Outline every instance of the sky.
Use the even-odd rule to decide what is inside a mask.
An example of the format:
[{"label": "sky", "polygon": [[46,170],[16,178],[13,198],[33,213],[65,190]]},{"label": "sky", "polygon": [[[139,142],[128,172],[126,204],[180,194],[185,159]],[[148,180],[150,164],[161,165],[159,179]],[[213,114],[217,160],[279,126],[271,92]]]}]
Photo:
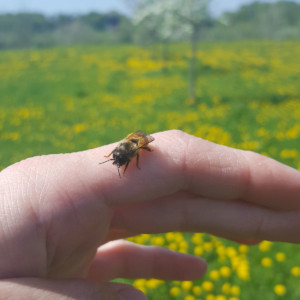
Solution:
[{"label": "sky", "polygon": [[[126,5],[124,0],[86,0],[82,1],[76,0],[6,0],[0,0],[0,13],[32,12],[36,12],[43,13],[47,15],[64,14],[84,14],[93,11],[102,12],[106,12],[114,10],[128,14],[130,11]],[[212,0],[212,5],[211,9],[214,16],[219,15],[225,11],[233,11],[242,5],[253,2],[253,0]],[[262,0],[259,2],[276,2],[276,0]],[[293,0],[296,2],[300,3],[300,0]]]}]

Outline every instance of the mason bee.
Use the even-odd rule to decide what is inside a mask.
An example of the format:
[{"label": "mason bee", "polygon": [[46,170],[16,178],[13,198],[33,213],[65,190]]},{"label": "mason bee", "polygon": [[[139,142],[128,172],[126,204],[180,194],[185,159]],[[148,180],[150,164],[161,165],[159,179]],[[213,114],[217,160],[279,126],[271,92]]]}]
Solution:
[{"label": "mason bee", "polygon": [[155,140],[152,136],[148,135],[142,131],[137,131],[130,134],[124,139],[120,143],[112,152],[104,157],[109,158],[112,154],[112,158],[98,164],[105,163],[109,161],[113,161],[113,165],[117,165],[118,169],[119,176],[121,179],[120,170],[121,166],[125,165],[124,174],[132,158],[136,157],[136,165],[140,170],[139,163],[139,150],[143,149],[151,152],[152,151],[147,145]]}]

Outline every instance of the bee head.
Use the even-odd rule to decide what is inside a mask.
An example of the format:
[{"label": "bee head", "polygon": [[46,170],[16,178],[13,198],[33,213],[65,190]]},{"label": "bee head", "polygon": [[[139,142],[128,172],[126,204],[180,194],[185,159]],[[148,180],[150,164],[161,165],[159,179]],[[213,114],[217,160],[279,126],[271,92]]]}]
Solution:
[{"label": "bee head", "polygon": [[127,160],[128,160],[127,156],[123,154],[119,151],[118,150],[114,150],[112,154],[113,154],[113,158],[114,160],[113,164],[117,165],[119,167],[125,164],[126,164]]}]

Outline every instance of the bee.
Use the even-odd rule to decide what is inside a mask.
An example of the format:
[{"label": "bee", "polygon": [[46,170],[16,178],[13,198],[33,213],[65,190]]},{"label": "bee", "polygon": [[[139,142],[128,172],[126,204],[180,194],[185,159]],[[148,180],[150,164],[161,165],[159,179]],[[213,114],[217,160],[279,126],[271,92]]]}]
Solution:
[{"label": "bee", "polygon": [[105,162],[113,161],[113,165],[117,165],[119,176],[121,179],[120,170],[121,166],[125,165],[124,174],[132,158],[136,157],[136,165],[138,169],[140,169],[139,164],[139,151],[142,149],[146,150],[150,152],[152,151],[148,146],[148,144],[155,140],[152,136],[148,135],[142,131],[137,131],[130,134],[124,139],[120,143],[111,153],[104,157],[109,158],[112,154],[112,158],[98,164],[107,163]]}]

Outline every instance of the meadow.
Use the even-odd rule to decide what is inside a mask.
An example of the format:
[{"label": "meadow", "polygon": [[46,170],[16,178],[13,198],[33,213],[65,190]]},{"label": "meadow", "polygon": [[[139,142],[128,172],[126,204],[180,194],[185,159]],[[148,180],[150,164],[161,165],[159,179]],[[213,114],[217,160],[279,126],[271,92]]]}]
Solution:
[{"label": "meadow", "polygon": [[[77,151],[96,147],[119,140],[132,131],[142,130],[148,133],[176,128],[217,143],[262,153],[300,170],[300,42],[248,41],[227,43],[200,43],[197,55],[197,99],[188,99],[188,81],[189,47],[185,44],[170,45],[167,62],[161,60],[161,49],[159,45],[146,47],[130,46],[87,46],[38,50],[0,51],[0,170],[19,160],[36,155]],[[241,245],[202,233],[191,234],[174,232],[161,235],[142,235],[130,239],[136,243],[158,245],[182,252],[202,256],[208,261],[209,269],[204,278],[194,282],[163,281],[154,279],[138,279],[131,281],[133,285],[147,293],[149,299],[220,300],[277,299],[300,299],[300,247],[296,245],[264,241],[255,246]]]}]

